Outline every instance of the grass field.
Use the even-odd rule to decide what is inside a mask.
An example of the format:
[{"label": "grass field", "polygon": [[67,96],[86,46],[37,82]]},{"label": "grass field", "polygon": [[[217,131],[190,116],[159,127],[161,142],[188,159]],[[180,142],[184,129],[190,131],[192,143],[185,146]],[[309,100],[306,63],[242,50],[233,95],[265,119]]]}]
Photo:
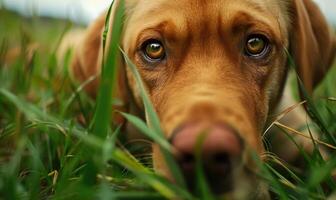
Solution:
[{"label": "grass field", "polygon": [[[69,67],[71,51],[59,64],[55,54],[60,41],[65,32],[75,26],[68,22],[36,18],[26,19],[4,10],[0,10],[0,152],[0,199],[9,200],[22,199],[163,199],[214,199],[199,178],[200,194],[190,194],[180,185],[171,183],[154,173],[151,166],[150,141],[133,141],[125,143],[120,142],[122,134],[118,128],[106,122],[111,114],[111,97],[100,95],[96,102],[80,90],[81,86],[70,81],[67,71],[59,72],[56,66]],[[336,67],[334,67],[313,98],[308,101],[308,106],[321,133],[320,140],[332,146],[326,150],[331,154],[327,161],[321,158],[318,145],[312,155],[302,154],[305,161],[305,168],[298,169],[274,159],[260,165],[261,170],[260,177],[270,185],[270,190],[274,199],[336,199],[336,181],[331,177],[336,169],[336,155],[333,149],[336,145]],[[169,166],[173,169],[175,165],[166,146],[167,142],[157,133],[161,132],[156,116],[144,92],[144,99],[153,127],[148,127],[141,121],[131,116],[127,116],[136,126],[142,127],[146,135],[160,144],[166,151],[166,160],[170,161]],[[105,70],[103,76],[108,80],[113,71]],[[110,87],[102,85],[100,89],[102,95]],[[203,172],[199,172],[196,176],[201,177]],[[114,53],[119,49],[116,48],[109,53]],[[179,170],[173,170],[177,176]]]}]

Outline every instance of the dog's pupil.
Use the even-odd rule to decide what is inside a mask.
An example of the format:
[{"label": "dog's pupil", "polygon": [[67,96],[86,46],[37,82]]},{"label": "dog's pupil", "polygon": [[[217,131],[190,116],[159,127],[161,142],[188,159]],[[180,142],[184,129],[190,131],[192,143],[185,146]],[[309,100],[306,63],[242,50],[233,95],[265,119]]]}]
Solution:
[{"label": "dog's pupil", "polygon": [[249,39],[247,45],[247,50],[250,52],[248,53],[254,54],[258,54],[262,52],[265,46],[265,41],[263,39],[257,37]]},{"label": "dog's pupil", "polygon": [[162,45],[158,43],[152,43],[147,45],[146,52],[150,58],[154,59],[158,59],[162,57],[164,52]]}]

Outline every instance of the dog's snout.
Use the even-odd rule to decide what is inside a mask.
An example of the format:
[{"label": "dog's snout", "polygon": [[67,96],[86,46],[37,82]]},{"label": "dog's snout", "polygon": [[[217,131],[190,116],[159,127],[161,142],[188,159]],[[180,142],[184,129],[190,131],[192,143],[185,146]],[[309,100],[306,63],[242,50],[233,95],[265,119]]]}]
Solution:
[{"label": "dog's snout", "polygon": [[[214,192],[217,193],[223,192],[223,190],[229,190],[231,186],[232,164],[232,158],[239,157],[242,153],[242,144],[238,136],[232,128],[222,124],[208,125],[194,124],[189,124],[184,126],[176,131],[171,141],[175,151],[175,156],[190,187],[193,188],[195,174],[196,162],[195,152],[200,148],[201,152],[201,162],[209,183]],[[196,144],[202,144],[200,147]]]}]

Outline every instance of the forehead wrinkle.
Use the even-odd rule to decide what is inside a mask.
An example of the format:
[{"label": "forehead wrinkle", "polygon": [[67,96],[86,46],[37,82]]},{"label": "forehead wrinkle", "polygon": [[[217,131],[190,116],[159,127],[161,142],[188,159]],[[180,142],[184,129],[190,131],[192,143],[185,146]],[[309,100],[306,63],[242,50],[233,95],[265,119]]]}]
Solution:
[{"label": "forehead wrinkle", "polygon": [[231,28],[233,32],[237,29],[242,28],[246,29],[247,28],[254,28],[260,31],[264,31],[274,37],[278,35],[280,33],[277,25],[267,20],[264,20],[264,18],[259,18],[252,15],[245,11],[238,11],[232,19],[231,23],[232,23]]},{"label": "forehead wrinkle", "polygon": [[240,8],[236,9],[229,9],[228,13],[222,14],[220,20],[221,25],[219,30],[223,33],[230,33],[234,35],[248,33],[248,31],[256,31],[262,33],[264,33],[278,44],[280,45],[284,39],[284,36],[281,30],[281,26],[279,24],[279,20],[270,16],[269,14],[265,15],[261,15],[257,12],[253,8],[248,10]]},{"label": "forehead wrinkle", "polygon": [[248,8],[253,9],[262,13],[274,16],[275,14],[277,15],[280,13],[281,9],[281,5],[283,5],[283,1],[285,0],[243,0],[246,5],[248,5]]},{"label": "forehead wrinkle", "polygon": [[244,1],[244,2],[249,5],[247,6],[251,9],[253,9],[260,12],[265,13],[269,12],[270,10],[268,6],[269,4],[264,1],[262,3],[258,0],[246,0],[248,1]]},{"label": "forehead wrinkle", "polygon": [[235,0],[237,1],[228,2],[221,8],[223,13],[227,14],[227,17],[232,16],[237,12],[242,11],[248,13],[256,18],[265,18],[264,20],[274,21],[278,18],[284,16],[280,16],[280,11],[281,9],[279,3],[276,2],[276,0]]},{"label": "forehead wrinkle", "polygon": [[148,1],[144,0],[143,3],[140,3],[131,16],[128,24],[134,28],[135,32],[132,33],[137,33],[141,32],[146,29],[150,29],[154,30],[155,29],[161,32],[166,31],[170,32],[175,32],[177,33],[185,31],[186,27],[185,22],[186,22],[185,17],[185,12],[171,1],[164,1],[160,0],[154,1],[150,0]]},{"label": "forehead wrinkle", "polygon": [[[235,4],[239,6],[235,9],[248,13],[254,18],[264,22],[265,23],[279,36],[283,41],[287,37],[287,33],[286,31],[287,27],[286,24],[288,24],[288,17],[286,14],[286,7],[287,3],[283,3],[288,0],[244,0],[244,4]],[[246,7],[246,10],[241,8]]]}]

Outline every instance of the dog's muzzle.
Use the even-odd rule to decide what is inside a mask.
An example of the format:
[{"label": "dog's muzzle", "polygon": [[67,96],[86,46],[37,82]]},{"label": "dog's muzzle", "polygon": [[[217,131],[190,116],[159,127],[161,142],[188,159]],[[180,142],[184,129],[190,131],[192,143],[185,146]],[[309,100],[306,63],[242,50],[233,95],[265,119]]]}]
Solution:
[{"label": "dog's muzzle", "polygon": [[214,194],[222,194],[231,191],[233,188],[233,160],[240,159],[243,151],[243,144],[237,133],[230,127],[223,123],[212,123],[208,124],[200,123],[188,123],[175,130],[173,136],[172,134],[171,142],[175,151],[174,154],[178,163],[179,164],[187,182],[188,186],[191,191],[195,191],[196,187],[196,157],[195,153],[198,149],[201,153],[199,158],[209,185]]}]

